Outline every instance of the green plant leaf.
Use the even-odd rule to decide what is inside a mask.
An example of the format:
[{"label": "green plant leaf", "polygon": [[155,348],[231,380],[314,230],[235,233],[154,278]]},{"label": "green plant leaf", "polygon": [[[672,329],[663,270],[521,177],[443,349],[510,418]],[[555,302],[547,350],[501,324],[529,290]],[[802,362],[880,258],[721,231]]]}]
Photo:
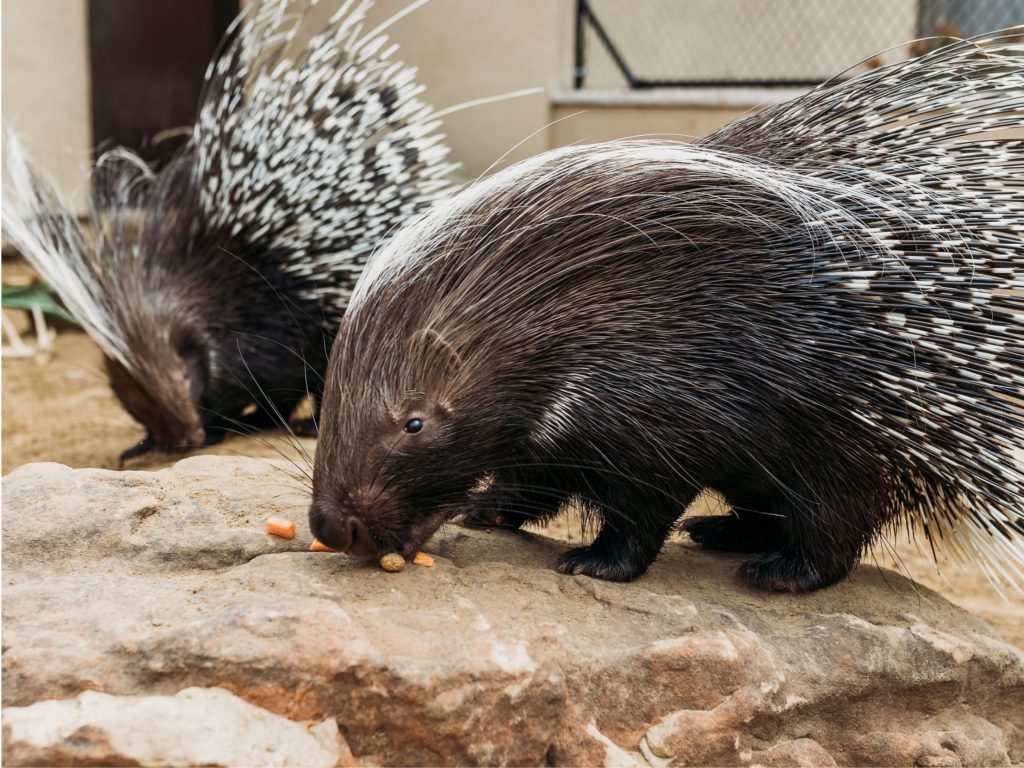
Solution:
[{"label": "green plant leaf", "polygon": [[62,306],[58,303],[44,284],[40,283],[36,283],[26,286],[2,286],[2,304],[3,308],[18,309],[31,311],[33,306],[38,306],[43,313],[73,324],[80,325],[73,316]]}]

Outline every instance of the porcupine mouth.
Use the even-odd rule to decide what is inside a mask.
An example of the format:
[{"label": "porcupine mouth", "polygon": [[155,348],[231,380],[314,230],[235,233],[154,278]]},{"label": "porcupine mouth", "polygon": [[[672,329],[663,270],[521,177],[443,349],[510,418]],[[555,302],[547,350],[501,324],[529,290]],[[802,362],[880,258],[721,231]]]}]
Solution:
[{"label": "porcupine mouth", "polygon": [[407,560],[416,555],[426,543],[437,531],[440,527],[454,515],[458,505],[451,505],[440,508],[423,521],[413,527],[401,548],[389,550],[400,552]]}]

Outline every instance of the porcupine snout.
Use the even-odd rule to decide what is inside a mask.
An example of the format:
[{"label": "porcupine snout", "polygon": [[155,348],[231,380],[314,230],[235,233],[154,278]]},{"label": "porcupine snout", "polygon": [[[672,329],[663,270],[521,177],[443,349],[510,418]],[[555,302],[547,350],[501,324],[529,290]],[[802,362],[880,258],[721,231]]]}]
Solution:
[{"label": "porcupine snout", "polygon": [[320,500],[311,506],[310,524],[311,532],[320,541],[331,548],[355,557],[371,557],[375,552],[373,537],[363,521],[357,517]]}]

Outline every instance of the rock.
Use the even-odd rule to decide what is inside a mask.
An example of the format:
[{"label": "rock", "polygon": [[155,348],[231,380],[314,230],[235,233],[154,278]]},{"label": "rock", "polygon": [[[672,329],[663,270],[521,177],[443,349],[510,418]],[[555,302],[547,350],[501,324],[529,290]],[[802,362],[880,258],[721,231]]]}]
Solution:
[{"label": "rock", "polygon": [[310,728],[256,707],[222,689],[188,688],[173,696],[116,696],[88,691],[72,699],[43,701],[26,707],[8,707],[3,710],[3,760],[7,765],[106,765],[315,766],[355,765],[332,718]]},{"label": "rock", "polygon": [[[671,544],[645,578],[628,585],[559,575],[550,568],[565,544],[531,533],[445,529],[423,548],[438,559],[433,569],[412,564],[396,575],[333,553],[310,552],[304,491],[285,477],[287,464],[197,456],[155,473],[72,470],[55,464],[25,466],[4,478],[3,703],[29,712],[46,699],[63,699],[68,711],[87,710],[87,690],[109,693],[128,708],[193,687],[226,689],[253,706],[296,722],[335,721],[361,764],[846,765],[995,765],[1024,761],[1024,652],[1004,643],[982,622],[893,572],[862,565],[849,580],[811,595],[775,595],[748,590],[732,575],[740,557]],[[262,522],[271,515],[289,516],[300,524],[293,541],[269,537]],[[114,744],[113,730],[98,730],[89,740]],[[145,763],[177,760],[169,754],[132,760]]]}]

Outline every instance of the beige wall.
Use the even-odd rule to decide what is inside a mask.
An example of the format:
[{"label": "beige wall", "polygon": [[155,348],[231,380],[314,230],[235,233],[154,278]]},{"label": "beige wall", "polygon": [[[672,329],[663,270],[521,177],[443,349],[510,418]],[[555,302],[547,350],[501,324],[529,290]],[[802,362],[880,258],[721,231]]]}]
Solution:
[{"label": "beige wall", "polygon": [[[771,96],[770,92],[732,93],[728,102],[706,102],[707,93],[663,96],[654,104],[620,94],[589,102],[570,90],[574,18],[574,0],[432,0],[395,23],[387,32],[401,47],[399,57],[418,68],[426,99],[439,110],[474,99],[540,86],[545,92],[500,103],[468,108],[443,119],[453,158],[461,163],[468,178],[479,174],[508,152],[503,164],[564,144],[646,134],[703,135]],[[80,190],[91,143],[89,111],[86,0],[3,0],[3,121],[19,132],[38,161],[56,175],[64,190]],[[410,0],[377,0],[368,23],[375,25],[408,6]],[[343,0],[321,0],[314,14],[326,18]]]},{"label": "beige wall", "polygon": [[[392,26],[389,36],[401,45],[400,57],[417,66],[427,101],[440,110],[472,99],[541,86],[545,92],[497,104],[470,108],[445,118],[444,125],[454,154],[469,175],[476,176],[522,140],[526,142],[511,152],[507,160],[518,160],[549,148],[543,127],[549,122],[550,93],[559,85],[559,74],[568,71],[568,63],[561,67],[562,53],[571,47],[573,11],[572,0],[433,0]],[[371,15],[380,21],[408,4],[408,0],[379,0]]]},{"label": "beige wall", "polygon": [[2,117],[5,128],[16,132],[29,152],[54,178],[63,192],[80,203],[84,192],[84,170],[90,161],[91,129],[86,0],[5,0],[2,5],[2,62],[0,66],[2,81]]}]

